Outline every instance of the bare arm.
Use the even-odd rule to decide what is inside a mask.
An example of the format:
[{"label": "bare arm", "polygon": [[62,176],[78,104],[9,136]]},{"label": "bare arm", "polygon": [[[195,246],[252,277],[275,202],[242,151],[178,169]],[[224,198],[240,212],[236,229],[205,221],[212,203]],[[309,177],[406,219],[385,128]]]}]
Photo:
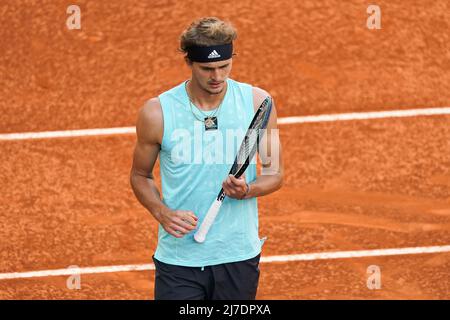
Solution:
[{"label": "bare arm", "polygon": [[153,169],[159,153],[163,134],[163,119],[161,107],[158,99],[155,98],[150,100],[140,109],[136,125],[137,139],[133,157],[133,162],[130,175],[130,182],[135,195],[139,202],[149,211],[168,233],[178,238],[195,229],[197,219],[191,211],[172,210],[166,206],[161,200],[161,196],[154,180]]},{"label": "bare arm", "polygon": [[[222,185],[227,196],[238,199],[263,196],[271,193],[281,188],[283,181],[284,170],[282,156],[282,149],[278,134],[277,123],[277,113],[274,101],[266,132],[259,146],[259,154],[262,164],[261,174],[250,184],[248,191],[244,176],[238,179],[230,176],[224,181]],[[263,101],[269,94],[264,90],[254,87],[253,90],[254,109],[257,110]]]}]

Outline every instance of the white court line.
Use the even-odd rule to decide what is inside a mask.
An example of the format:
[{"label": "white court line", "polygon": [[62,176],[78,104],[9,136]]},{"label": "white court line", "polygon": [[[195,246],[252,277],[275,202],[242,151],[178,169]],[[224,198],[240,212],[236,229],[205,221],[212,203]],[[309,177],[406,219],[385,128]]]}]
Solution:
[{"label": "white court line", "polygon": [[0,140],[18,140],[41,139],[59,138],[70,137],[68,138],[77,137],[106,135],[136,134],[136,127],[117,127],[115,128],[110,128],[88,129],[73,130],[55,131],[34,132],[18,133],[4,134],[0,134]]},{"label": "white court line", "polygon": [[261,262],[278,262],[301,261],[319,260],[328,259],[356,258],[365,257],[390,256],[400,255],[422,254],[450,252],[450,245],[443,246],[418,247],[404,248],[382,249],[369,250],[353,251],[330,252],[304,254],[290,255],[286,255],[263,257],[261,258]]},{"label": "white court line", "polygon": [[154,264],[139,264],[137,265],[120,265],[112,266],[92,267],[74,268],[58,269],[37,271],[23,272],[4,273],[0,273],[0,280],[13,279],[18,279],[40,277],[65,276],[84,274],[108,273],[119,272],[139,271],[154,270]]},{"label": "white court line", "polygon": [[[299,261],[306,261],[330,259],[356,258],[367,257],[392,256],[400,255],[423,254],[450,252],[450,244],[443,246],[416,247],[406,248],[399,248],[355,251],[328,252],[288,255],[270,256],[260,258],[262,263],[284,262]],[[155,270],[154,264],[138,264],[136,265],[124,265],[96,267],[74,268],[48,270],[27,272],[0,273],[0,280],[13,279],[33,278],[38,277],[63,276],[86,274],[121,272],[140,271]]]},{"label": "white court line", "polygon": [[434,108],[414,109],[402,110],[380,111],[370,112],[352,113],[332,114],[328,114],[313,116],[309,116],[287,117],[278,119],[278,124],[294,124],[303,123],[326,122],[341,121],[374,119],[391,118],[404,117],[425,116],[446,115],[450,115],[450,107],[441,107],[439,108]]},{"label": "white court line", "polygon": [[[278,124],[282,125],[291,124],[341,121],[358,120],[375,119],[404,117],[425,116],[450,115],[450,107],[441,107],[439,108],[430,108],[418,109],[383,111],[352,113],[330,114],[311,116],[283,117],[278,119]],[[16,133],[0,134],[0,141],[4,140],[8,141],[15,140],[44,139],[55,138],[92,136],[107,135],[112,135],[135,134],[137,128],[133,127],[118,127],[114,128],[86,129],[75,130],[53,131]]]}]

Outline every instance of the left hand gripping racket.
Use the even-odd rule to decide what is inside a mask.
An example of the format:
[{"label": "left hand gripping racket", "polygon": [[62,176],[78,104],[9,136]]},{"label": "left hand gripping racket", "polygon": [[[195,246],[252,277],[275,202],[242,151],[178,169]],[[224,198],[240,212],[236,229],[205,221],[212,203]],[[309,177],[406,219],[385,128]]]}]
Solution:
[{"label": "left hand gripping racket", "polygon": [[[231,174],[238,178],[244,173],[254,156],[256,152],[260,139],[264,133],[269,119],[272,107],[272,100],[270,97],[266,97],[256,112],[247,131],[241,144],[229,174]],[[195,241],[199,243],[203,243],[210,228],[213,224],[223,202],[225,195],[223,188],[222,188],[217,197],[210,207],[194,237]]]}]

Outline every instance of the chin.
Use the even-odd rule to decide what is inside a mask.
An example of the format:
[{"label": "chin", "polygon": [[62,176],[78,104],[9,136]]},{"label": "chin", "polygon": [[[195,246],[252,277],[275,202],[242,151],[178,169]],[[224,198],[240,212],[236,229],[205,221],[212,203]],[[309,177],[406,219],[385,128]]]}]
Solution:
[{"label": "chin", "polygon": [[221,87],[216,89],[206,88],[205,91],[206,91],[210,94],[213,94],[214,95],[222,93],[224,89],[225,88]]},{"label": "chin", "polygon": [[223,83],[218,87],[217,88],[213,88],[209,87],[208,89],[210,89],[208,90],[214,93],[221,93],[224,89],[225,87]]}]

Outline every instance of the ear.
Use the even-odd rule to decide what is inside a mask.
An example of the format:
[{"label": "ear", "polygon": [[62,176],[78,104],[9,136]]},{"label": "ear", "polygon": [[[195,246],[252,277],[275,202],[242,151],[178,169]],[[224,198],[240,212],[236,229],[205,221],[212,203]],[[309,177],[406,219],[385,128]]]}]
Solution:
[{"label": "ear", "polygon": [[192,67],[193,62],[186,56],[184,57],[186,64],[190,67]]}]

